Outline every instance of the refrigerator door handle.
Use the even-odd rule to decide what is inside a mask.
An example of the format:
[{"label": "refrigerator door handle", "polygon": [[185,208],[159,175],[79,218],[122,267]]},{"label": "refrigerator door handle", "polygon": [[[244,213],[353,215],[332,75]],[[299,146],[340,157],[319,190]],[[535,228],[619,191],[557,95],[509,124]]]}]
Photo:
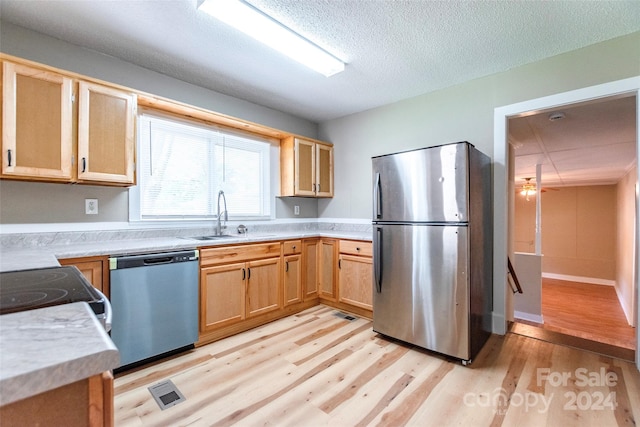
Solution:
[{"label": "refrigerator door handle", "polygon": [[382,241],[383,231],[381,227],[376,227],[376,238],[374,242],[375,251],[374,264],[374,272],[376,289],[377,293],[381,293],[382,285],[382,268],[383,264],[382,253]]},{"label": "refrigerator door handle", "polygon": [[375,219],[379,219],[382,218],[382,198],[381,179],[379,171],[376,175],[376,180],[374,192]]}]

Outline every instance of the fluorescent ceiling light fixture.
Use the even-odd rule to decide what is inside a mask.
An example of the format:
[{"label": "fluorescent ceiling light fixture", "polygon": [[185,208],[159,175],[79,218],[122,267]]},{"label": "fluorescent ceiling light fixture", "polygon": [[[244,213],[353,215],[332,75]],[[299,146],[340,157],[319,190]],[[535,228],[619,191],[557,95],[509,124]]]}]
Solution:
[{"label": "fluorescent ceiling light fixture", "polygon": [[240,0],[199,0],[198,9],[226,23],[308,67],[328,77],[344,70],[344,63],[306,39],[245,2]]}]

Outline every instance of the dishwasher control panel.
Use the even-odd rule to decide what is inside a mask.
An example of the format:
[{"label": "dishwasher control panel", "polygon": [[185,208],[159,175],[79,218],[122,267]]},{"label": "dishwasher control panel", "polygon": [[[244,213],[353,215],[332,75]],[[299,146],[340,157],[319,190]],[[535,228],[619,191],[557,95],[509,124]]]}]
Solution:
[{"label": "dishwasher control panel", "polygon": [[199,250],[189,250],[187,251],[180,251],[172,252],[131,255],[121,256],[117,256],[109,258],[109,269],[113,270],[157,265],[178,263],[196,261],[199,259]]}]

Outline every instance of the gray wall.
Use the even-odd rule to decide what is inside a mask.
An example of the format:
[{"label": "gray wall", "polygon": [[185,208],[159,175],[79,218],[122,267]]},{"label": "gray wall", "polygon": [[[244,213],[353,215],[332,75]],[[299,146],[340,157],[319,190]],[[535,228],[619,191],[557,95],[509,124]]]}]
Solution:
[{"label": "gray wall", "polygon": [[334,143],[335,165],[335,198],[318,201],[319,217],[336,218],[369,218],[371,202],[371,156],[458,141],[468,141],[493,158],[494,108],[566,91],[640,75],[640,31],[630,35],[597,44],[463,84],[360,113],[321,123],[318,137]]},{"label": "gray wall", "polygon": [[[128,87],[140,91],[164,97],[289,132],[317,139],[317,124],[301,118],[196,86],[141,67],[4,22],[0,22],[0,52]],[[95,222],[128,222],[128,194],[126,189],[82,185],[50,184],[1,180],[0,185],[0,223],[7,224]],[[294,200],[276,201],[276,213],[278,218],[293,217]],[[317,202],[304,200],[298,203],[301,207],[301,217],[317,217]],[[84,215],[84,198],[99,198],[99,215]]]}]

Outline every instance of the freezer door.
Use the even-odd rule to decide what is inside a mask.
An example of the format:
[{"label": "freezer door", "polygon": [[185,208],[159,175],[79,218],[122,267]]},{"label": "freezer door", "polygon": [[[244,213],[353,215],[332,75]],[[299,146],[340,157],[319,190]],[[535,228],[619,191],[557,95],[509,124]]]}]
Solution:
[{"label": "freezer door", "polygon": [[469,360],[469,318],[468,253],[467,226],[409,225],[374,225],[374,269],[373,326],[374,331],[421,347],[465,360]]},{"label": "freezer door", "polygon": [[469,143],[458,143],[372,158],[373,180],[373,222],[464,222],[468,221],[468,183],[469,179],[468,164]]}]

